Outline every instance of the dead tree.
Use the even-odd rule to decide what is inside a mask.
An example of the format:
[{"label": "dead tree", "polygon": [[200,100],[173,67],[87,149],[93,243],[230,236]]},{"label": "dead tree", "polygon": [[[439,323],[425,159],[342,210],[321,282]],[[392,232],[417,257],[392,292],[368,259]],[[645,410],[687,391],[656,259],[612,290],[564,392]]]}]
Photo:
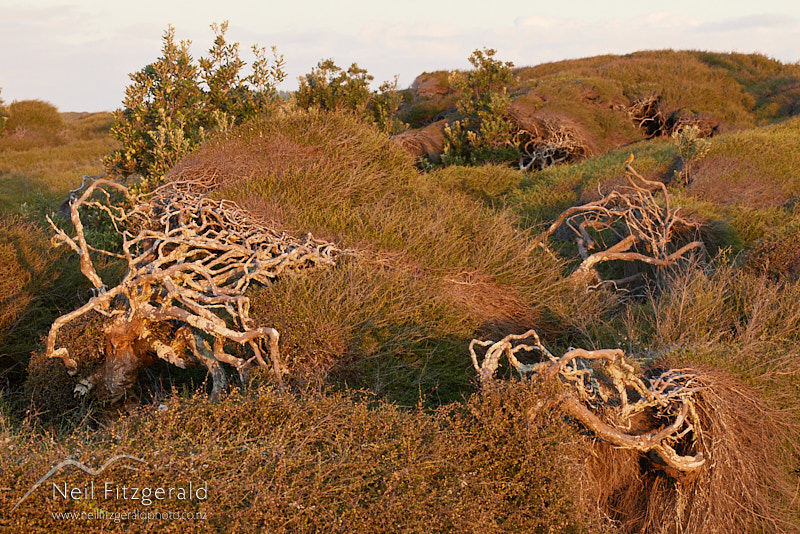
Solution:
[{"label": "dead tree", "polygon": [[518,130],[514,136],[513,143],[521,152],[519,163],[520,170],[525,171],[533,169],[540,170],[562,163],[582,159],[590,155],[591,151],[589,146],[575,126],[556,116],[540,116],[526,122],[527,126]]},{"label": "dead tree", "polygon": [[[75,234],[71,236],[48,219],[55,231],[54,245],[66,244],[79,255],[81,270],[94,287],[94,295],[85,305],[54,320],[47,339],[46,356],[61,359],[71,374],[77,374],[81,363],[72,359],[66,347],[57,347],[61,328],[93,312],[103,316],[104,352],[101,365],[77,385],[76,394],[92,392],[103,400],[114,402],[124,398],[135,381],[139,369],[158,358],[182,368],[193,365],[205,365],[213,379],[213,398],[227,385],[222,363],[234,366],[242,376],[251,365],[270,366],[278,382],[286,371],[280,359],[277,329],[258,325],[249,314],[249,299],[244,294],[250,283],[265,283],[285,273],[332,264],[339,250],[332,244],[309,236],[299,239],[272,230],[228,200],[214,200],[198,192],[205,189],[204,183],[171,183],[143,196],[114,181],[96,180],[71,202],[70,215]],[[93,208],[105,214],[122,241],[121,252],[93,248],[88,242],[80,212]],[[125,260],[128,272],[117,286],[108,289],[95,268],[91,254],[101,254]],[[112,202],[112,193],[123,199]]]},{"label": "dead tree", "polygon": [[[669,475],[678,476],[699,470],[706,462],[702,448],[703,429],[695,407],[694,395],[707,387],[702,378],[690,369],[669,369],[649,378],[640,377],[620,349],[593,350],[571,349],[561,357],[554,356],[542,343],[534,329],[520,335],[510,335],[497,342],[474,340],[468,345],[473,365],[483,385],[492,380],[504,355],[513,368],[524,378],[558,382],[561,386],[559,403],[567,413],[597,437],[617,447],[657,455],[656,465],[665,466]],[[520,362],[520,353],[535,353],[545,360],[528,364]],[[480,362],[475,347],[487,348]]]},{"label": "dead tree", "polygon": [[[597,270],[598,265],[611,261],[640,262],[658,267],[666,267],[674,265],[692,251],[705,248],[701,241],[695,240],[679,245],[681,238],[697,233],[699,225],[679,215],[679,208],[671,206],[669,194],[664,183],[646,180],[628,163],[626,167],[627,186],[613,191],[597,201],[567,209],[536,239],[541,245],[560,228],[564,226],[568,227],[574,236],[582,262],[571,276],[587,281],[592,287],[611,286],[617,287],[635,280],[641,276],[641,272],[615,280],[603,280]],[[658,204],[655,195],[659,191],[663,194],[664,206]]]},{"label": "dead tree", "polygon": [[668,118],[664,111],[664,107],[661,95],[656,93],[641,96],[635,100],[627,109],[628,116],[638,128],[645,132],[648,138],[652,138],[664,134],[665,130],[665,126]]}]

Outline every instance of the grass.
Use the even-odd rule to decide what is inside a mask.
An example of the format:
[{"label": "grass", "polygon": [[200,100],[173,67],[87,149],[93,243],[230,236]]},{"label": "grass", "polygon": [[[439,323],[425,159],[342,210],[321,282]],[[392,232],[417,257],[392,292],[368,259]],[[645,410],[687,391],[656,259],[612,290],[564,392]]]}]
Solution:
[{"label": "grass", "polygon": [[[785,64],[758,54],[726,54],[696,51],[653,50],[623,55],[608,55],[568,60],[515,68],[515,80],[509,90],[514,100],[513,106],[524,114],[544,113],[574,122],[585,132],[595,156],[644,140],[645,134],[628,118],[627,109],[638,97],[654,94],[661,95],[664,114],[674,113],[707,119],[722,131],[775,123],[797,114],[800,95],[800,68],[793,64]],[[431,93],[409,97],[402,114],[403,120],[413,127],[424,126],[451,108],[453,95]],[[416,82],[418,90],[437,86],[446,87],[446,71],[422,74]]]},{"label": "grass", "polygon": [[713,115],[731,125],[748,126],[755,124],[758,120],[769,121],[786,116],[786,109],[777,108],[769,115],[762,101],[759,107],[757,97],[767,92],[758,88],[777,84],[785,84],[787,79],[798,79],[798,71],[795,65],[781,63],[756,54],[749,55],[737,54],[733,55],[713,54],[697,51],[656,50],[638,52],[621,56],[602,56],[544,64],[520,69],[518,75],[523,85],[528,84],[535,85],[553,77],[567,76],[577,80],[600,79],[601,83],[586,82],[608,101],[625,100],[649,93],[659,92],[670,106]]},{"label": "grass", "polygon": [[44,217],[55,210],[71,189],[79,185],[81,174],[95,175],[102,172],[101,159],[115,144],[108,135],[109,113],[67,115],[58,117],[59,137],[57,142],[42,143],[40,138],[26,138],[0,137],[0,247],[4,253],[0,257],[0,268],[4,281],[0,287],[0,375],[4,379],[0,384],[19,381],[24,376],[30,353],[40,345],[40,336],[44,335],[55,318],[74,307],[90,288],[76,269],[77,261],[69,251],[49,248],[51,232]]},{"label": "grass", "polygon": [[[400,403],[415,405],[420,394],[448,403],[473,390],[465,378],[466,362],[462,348],[476,332],[490,330],[498,321],[515,322],[520,329],[524,321],[547,313],[547,302],[571,289],[557,281],[560,266],[549,257],[533,249],[532,241],[517,229],[511,212],[494,208],[436,174],[418,174],[407,155],[378,132],[345,115],[300,114],[251,125],[203,147],[174,170],[175,179],[215,173],[222,185],[215,195],[235,200],[296,234],[310,232],[356,252],[332,273],[274,284],[259,291],[252,310],[280,323],[298,315],[298,308],[310,311],[295,321],[320,326],[320,315],[327,310],[322,332],[338,332],[328,352],[335,372],[352,387],[373,387]],[[315,334],[306,337],[290,334],[299,355],[317,352],[322,345]],[[481,181],[486,188],[495,172],[489,171]],[[308,295],[309,303],[297,303],[298,295]],[[255,153],[265,155],[263,159],[246,156]]]},{"label": "grass", "polygon": [[[528,175],[502,166],[448,167],[423,174],[385,135],[347,115],[296,113],[251,122],[203,145],[171,171],[170,179],[215,176],[217,198],[231,198],[284,231],[329,239],[348,251],[334,268],[288,277],[249,290],[252,317],[281,331],[281,352],[292,372],[284,390],[276,389],[267,374],[256,373],[247,391],[233,390],[216,404],[206,398],[202,376],[187,379],[165,365],[144,372],[140,383],[154,390],[153,401],[124,413],[72,398],[73,383],[59,362],[42,358],[40,338],[56,314],[72,309],[86,294],[74,257],[47,248],[49,232],[42,222],[82,174],[98,174],[100,156],[112,148],[105,115],[64,115],[69,133],[50,146],[0,145],[0,353],[13,355],[16,370],[32,355],[26,376],[5,371],[0,389],[0,509],[9,510],[44,473],[69,456],[95,468],[118,453],[144,459],[135,472],[116,465],[94,478],[69,468],[54,475],[53,482],[84,487],[90,480],[151,487],[208,482],[208,498],[148,505],[115,499],[54,499],[50,485],[40,487],[12,514],[0,513],[0,528],[12,531],[463,532],[606,532],[655,531],[655,525],[672,525],[685,531],[797,532],[800,528],[797,499],[800,368],[800,260],[794,244],[800,227],[796,209],[798,118],[768,125],[784,114],[794,68],[757,56],[664,51],[574,60],[519,70],[518,77],[534,105],[563,106],[570,100],[608,143],[602,155]],[[589,437],[559,411],[556,392],[545,384],[507,380],[478,393],[466,346],[472,338],[493,339],[534,326],[554,354],[571,347],[625,349],[642,369],[691,366],[714,378],[713,388],[704,393],[704,419],[715,436],[715,468],[694,481],[675,482],[633,452],[615,449]],[[567,278],[574,260],[554,238],[552,255],[535,246],[533,238],[565,208],[597,198],[623,181],[623,162],[632,151],[635,168],[649,179],[667,180],[680,166],[675,146],[667,139],[642,140],[609,106],[642,91],[657,89],[699,111],[718,114],[743,128],[713,137],[711,153],[697,164],[692,185],[669,184],[675,206],[705,224],[711,257],[670,273],[661,287],[645,288],[643,299],[585,290]],[[117,512],[137,509],[207,513],[206,521],[56,521],[50,511]],[[100,354],[102,318],[95,316],[68,333],[70,353]],[[718,101],[726,90],[735,98]]]},{"label": "grass", "polygon": [[[215,405],[202,396],[190,398],[173,397],[161,410],[151,406],[109,425],[104,432],[82,431],[65,440],[55,440],[26,430],[20,435],[3,434],[12,441],[0,459],[4,484],[13,491],[0,493],[0,505],[6,510],[55,463],[70,455],[93,467],[115,454],[132,454],[144,461],[135,473],[114,466],[98,477],[94,499],[52,502],[49,491],[35,491],[11,516],[0,519],[0,525],[10,530],[78,532],[101,527],[107,532],[124,532],[132,527],[139,532],[322,532],[476,532],[543,531],[578,532],[587,518],[575,501],[580,497],[564,482],[576,473],[580,458],[567,451],[581,439],[554,413],[543,412],[531,425],[525,416],[534,399],[546,397],[534,388],[510,389],[431,412],[401,410],[395,406],[342,394],[292,396],[261,387],[244,398],[235,393]],[[208,500],[159,502],[148,509],[206,513],[205,521],[58,521],[41,514],[42,509],[69,512],[147,510],[137,502],[103,498],[100,479],[120,486],[167,487],[208,484]],[[82,486],[89,480],[77,470],[65,470],[52,478],[55,483]]]}]

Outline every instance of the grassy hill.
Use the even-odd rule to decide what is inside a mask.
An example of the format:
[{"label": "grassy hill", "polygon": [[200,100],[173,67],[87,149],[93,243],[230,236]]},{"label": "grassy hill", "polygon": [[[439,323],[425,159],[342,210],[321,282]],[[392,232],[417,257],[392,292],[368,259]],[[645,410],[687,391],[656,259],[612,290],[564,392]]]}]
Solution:
[{"label": "grassy hill", "polygon": [[[640,98],[657,95],[664,118],[701,118],[720,131],[762,125],[792,116],[800,111],[800,65],[783,63],[757,54],[727,54],[693,51],[658,50],[638,52],[621,56],[610,55],[562,61],[515,69],[515,82],[509,89],[518,111],[526,115],[550,114],[575,122],[584,130],[595,155],[645,139],[650,133],[634,124],[629,117],[630,107]],[[414,128],[455,113],[455,100],[446,70],[421,75],[406,95],[406,104],[399,115]]]},{"label": "grassy hill", "polygon": [[28,125],[19,131],[0,135],[0,247],[2,251],[0,309],[0,370],[12,372],[15,377],[23,376],[30,354],[39,344],[39,338],[59,314],[75,306],[88,287],[79,272],[75,271],[77,260],[64,249],[52,250],[49,246],[51,232],[43,216],[54,211],[72,189],[80,185],[82,175],[97,175],[102,173],[101,158],[117,145],[107,133],[112,121],[110,113],[84,114],[57,115],[58,124],[38,128]]},{"label": "grassy hill", "polygon": [[[41,338],[54,318],[86,301],[90,292],[72,253],[47,247],[51,233],[44,220],[84,175],[101,173],[100,157],[116,147],[107,134],[108,115],[66,115],[59,135],[43,140],[0,139],[0,445],[0,509],[9,511],[48,469],[70,456],[94,468],[121,453],[145,460],[134,474],[117,465],[96,478],[156,487],[207,483],[208,498],[154,504],[54,497],[48,483],[33,493],[12,513],[0,512],[0,527],[10,531],[451,532],[631,532],[663,526],[665,532],[799,532],[800,512],[795,494],[800,470],[797,429],[800,424],[800,253],[794,243],[800,232],[800,173],[797,68],[754,55],[655,51],[552,63],[516,70],[516,100],[579,120],[597,141],[597,156],[527,174],[505,166],[447,167],[423,173],[392,139],[348,114],[295,112],[252,121],[210,140],[171,170],[168,180],[215,176],[213,197],[233,200],[280,230],[328,239],[346,251],[335,268],[276,280],[249,290],[252,317],[281,331],[281,351],[291,371],[286,388],[279,389],[266,373],[255,375],[248,391],[233,390],[216,404],[208,399],[205,375],[156,364],[140,377],[143,406],[119,413],[72,396],[73,383],[60,361],[44,361]],[[535,328],[553,354],[572,348],[624,348],[640,369],[696,367],[715,379],[720,469],[697,480],[677,482],[630,451],[619,450],[595,438],[563,414],[554,384],[505,380],[481,392],[466,349],[473,338],[493,339]],[[642,286],[638,296],[609,290],[589,291],[569,276],[578,262],[574,244],[557,234],[547,251],[535,239],[564,209],[608,195],[624,181],[624,159],[633,152],[636,169],[649,180],[667,182],[673,204],[698,225],[709,255],[686,268],[665,274],[663,285]],[[673,179],[680,155],[670,138],[647,136],[631,122],[625,107],[642,94],[660,93],[665,106],[715,118],[721,126],[687,187]],[[445,76],[438,72],[419,78],[413,103],[402,112],[422,124],[449,108]],[[60,520],[49,513],[134,510],[206,513],[205,521]],[[70,345],[86,352],[100,351],[96,324],[70,332]],[[83,488],[89,479],[74,468],[55,475],[54,482]]]}]

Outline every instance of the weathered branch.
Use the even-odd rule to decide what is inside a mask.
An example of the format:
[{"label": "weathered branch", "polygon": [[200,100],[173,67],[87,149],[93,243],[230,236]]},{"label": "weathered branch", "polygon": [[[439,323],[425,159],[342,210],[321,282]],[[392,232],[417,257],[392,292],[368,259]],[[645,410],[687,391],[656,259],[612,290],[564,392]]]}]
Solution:
[{"label": "weathered branch", "polygon": [[[665,184],[644,179],[628,162],[626,166],[626,176],[629,185],[611,192],[599,200],[565,210],[536,240],[543,245],[559,228],[568,227],[575,236],[577,248],[582,261],[572,275],[577,278],[597,282],[593,287],[600,287],[608,285],[618,286],[636,279],[638,275],[628,276],[618,280],[602,280],[597,270],[598,265],[611,261],[639,262],[662,268],[674,265],[692,251],[704,248],[703,242],[696,240],[681,244],[680,240],[697,231],[697,224],[679,215],[679,208],[672,208],[668,191]],[[656,200],[653,191],[661,191],[664,201],[663,208]],[[602,246],[608,240],[613,240],[604,250],[592,251]]]},{"label": "weathered branch", "polygon": [[[682,369],[665,371],[651,378],[640,378],[632,365],[627,362],[623,351],[618,349],[592,350],[572,349],[559,358],[554,356],[545,348],[534,329],[520,335],[510,335],[497,342],[474,340],[468,346],[473,364],[483,384],[492,380],[503,355],[522,377],[558,382],[563,387],[559,405],[598,438],[621,448],[657,454],[665,465],[680,473],[692,472],[705,465],[705,456],[700,448],[702,428],[693,405],[693,395],[706,388],[699,377],[690,370]],[[546,361],[530,364],[521,363],[518,355],[527,352],[533,352],[545,357]],[[653,429],[643,432],[631,432],[634,417],[647,419]],[[481,362],[475,350],[476,346],[487,347]],[[689,453],[676,453],[676,446]]]},{"label": "weathered branch", "polygon": [[[204,184],[178,183],[163,187],[148,195],[136,195],[119,183],[99,179],[90,185],[69,207],[75,235],[69,236],[52,222],[57,242],[66,243],[79,254],[83,273],[98,291],[84,306],[57,319],[48,334],[46,354],[62,359],[72,375],[79,371],[80,363],[71,358],[66,347],[57,347],[59,333],[64,326],[94,310],[107,318],[105,328],[106,348],[102,367],[75,389],[82,393],[94,388],[102,390],[100,397],[113,401],[122,398],[133,383],[139,368],[155,357],[179,366],[204,365],[213,378],[212,396],[216,396],[227,382],[220,363],[232,364],[243,375],[251,364],[271,367],[279,383],[286,371],[280,359],[277,329],[256,325],[249,313],[249,299],[243,294],[252,282],[263,284],[287,272],[333,264],[339,251],[333,244],[313,239],[311,235],[298,239],[273,231],[231,202],[213,200],[197,192],[204,190]],[[122,253],[96,249],[87,242],[80,211],[86,208],[100,209],[107,215],[122,238]],[[108,290],[96,271],[90,255],[91,250],[125,259],[129,270],[118,286]],[[225,349],[229,347],[248,347],[252,356],[236,356]],[[112,204],[109,189],[122,193],[125,200],[123,205]],[[262,356],[269,354],[269,364]]]}]

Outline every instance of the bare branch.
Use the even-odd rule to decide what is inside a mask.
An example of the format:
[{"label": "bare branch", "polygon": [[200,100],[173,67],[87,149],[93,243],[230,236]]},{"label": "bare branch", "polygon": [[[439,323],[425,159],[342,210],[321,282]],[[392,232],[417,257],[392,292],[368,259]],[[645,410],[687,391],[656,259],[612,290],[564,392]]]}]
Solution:
[{"label": "bare branch", "polygon": [[[678,215],[679,208],[671,208],[669,192],[663,183],[646,180],[627,162],[626,175],[629,185],[611,192],[599,200],[582,205],[568,208],[537,238],[537,242],[543,244],[561,227],[567,226],[575,236],[577,246],[582,262],[573,274],[575,278],[589,281],[592,287],[618,286],[636,280],[640,275],[627,276],[616,280],[603,281],[597,270],[598,265],[611,261],[639,262],[661,268],[673,266],[692,251],[705,249],[703,243],[697,239],[687,243],[680,243],[688,234],[697,232],[698,224]],[[655,189],[663,194],[664,206],[659,205],[653,193]],[[603,250],[591,252],[600,246],[608,239],[617,240]]]},{"label": "bare branch", "polygon": [[[106,347],[103,366],[89,378],[81,381],[79,393],[95,388],[105,400],[115,401],[125,396],[139,368],[156,357],[178,366],[204,365],[213,378],[212,396],[217,396],[227,383],[220,363],[232,364],[243,375],[251,364],[271,366],[278,383],[286,371],[280,359],[278,330],[267,326],[259,326],[249,314],[249,300],[244,293],[252,282],[263,284],[288,272],[333,265],[339,250],[333,244],[315,239],[310,234],[300,239],[276,232],[228,201],[213,200],[196,191],[205,189],[204,183],[177,183],[162,187],[147,196],[135,195],[119,183],[99,179],[90,185],[70,206],[76,236],[70,237],[52,223],[59,241],[66,243],[80,255],[82,271],[99,292],[84,306],[57,319],[52,325],[47,342],[47,356],[61,358],[72,374],[78,371],[80,363],[71,358],[66,347],[57,348],[59,332],[67,324],[94,310],[107,318],[105,329]],[[88,207],[99,208],[109,216],[122,239],[122,254],[95,248],[88,244],[81,218],[81,210]],[[91,260],[90,251],[111,255],[127,261],[128,271],[120,284],[107,291]],[[248,348],[253,356],[240,357],[227,350],[227,346]],[[123,193],[125,204],[116,206],[112,203],[109,190]],[[269,365],[261,355],[266,352],[269,356]]]},{"label": "bare branch", "polygon": [[[694,407],[694,394],[706,388],[699,376],[687,369],[669,370],[651,378],[640,378],[621,349],[586,350],[578,348],[570,350],[559,358],[553,356],[542,344],[534,329],[520,335],[510,335],[497,342],[474,340],[470,343],[469,350],[476,371],[484,384],[492,380],[503,355],[522,377],[557,382],[563,387],[560,402],[563,409],[597,437],[618,447],[657,454],[664,464],[680,473],[691,472],[705,466],[705,457],[700,444],[703,430]],[[539,363],[522,364],[517,355],[522,352],[535,352],[547,359]],[[653,429],[643,432],[631,432],[634,417],[647,419]],[[475,347],[487,347],[480,362]],[[691,453],[681,454],[675,451],[678,445]]]}]

